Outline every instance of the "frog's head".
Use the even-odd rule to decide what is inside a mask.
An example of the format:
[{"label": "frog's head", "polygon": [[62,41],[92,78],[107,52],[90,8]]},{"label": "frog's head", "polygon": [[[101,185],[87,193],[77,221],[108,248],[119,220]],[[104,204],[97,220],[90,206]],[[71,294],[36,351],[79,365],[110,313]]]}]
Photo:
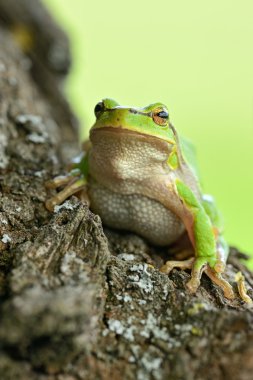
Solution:
[{"label": "frog's head", "polygon": [[120,131],[124,131],[124,130],[132,132],[156,137],[171,144],[175,144],[175,137],[169,121],[169,114],[166,106],[161,103],[155,103],[142,108],[137,108],[122,106],[112,99],[104,99],[96,105],[94,110],[96,118],[96,120],[91,130],[106,128],[110,128],[111,131],[114,128]]}]

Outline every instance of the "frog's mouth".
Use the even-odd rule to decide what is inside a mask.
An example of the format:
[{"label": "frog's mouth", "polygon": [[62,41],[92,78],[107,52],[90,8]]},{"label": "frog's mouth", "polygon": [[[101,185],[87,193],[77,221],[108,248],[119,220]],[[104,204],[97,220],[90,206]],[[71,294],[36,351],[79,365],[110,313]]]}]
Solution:
[{"label": "frog's mouth", "polygon": [[116,127],[112,126],[105,126],[97,128],[92,128],[90,132],[91,133],[95,132],[96,131],[103,131],[107,132],[122,133],[126,134],[141,135],[146,136],[149,134],[142,133],[138,131],[135,131],[131,129],[127,129],[126,127],[123,127],[119,125],[119,126]]},{"label": "frog's mouth", "polygon": [[128,129],[119,125],[118,127],[113,126],[93,127],[90,131],[90,138],[94,134],[101,132],[111,133],[128,135],[132,135],[139,138],[148,139],[152,138],[156,140],[157,142],[159,141],[164,143],[168,143],[174,145],[175,145],[175,141],[169,138],[165,139],[164,137],[160,137],[157,135],[151,133],[147,133],[141,132],[137,130]]}]

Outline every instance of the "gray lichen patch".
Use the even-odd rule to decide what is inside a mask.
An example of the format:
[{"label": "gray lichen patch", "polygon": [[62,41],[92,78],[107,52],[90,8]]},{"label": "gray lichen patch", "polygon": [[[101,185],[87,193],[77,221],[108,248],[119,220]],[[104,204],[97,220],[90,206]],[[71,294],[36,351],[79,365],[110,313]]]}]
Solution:
[{"label": "gray lichen patch", "polygon": [[129,268],[130,271],[134,273],[134,274],[129,275],[128,277],[130,281],[130,285],[136,286],[140,288],[144,293],[153,293],[153,281],[151,275],[148,270],[149,266],[145,263],[146,264],[135,264]]},{"label": "gray lichen patch", "polygon": [[26,140],[36,144],[43,144],[48,143],[55,144],[59,142],[59,138],[57,133],[58,127],[54,120],[50,118],[43,119],[40,115],[32,114],[18,114],[15,119],[19,133],[22,129],[26,134]]},{"label": "gray lichen patch", "polygon": [[[135,340],[134,335],[134,333],[136,329],[136,327],[130,324],[123,325],[119,320],[109,319],[108,322],[108,329],[118,335],[122,335],[125,339],[130,341],[132,342]],[[105,332],[104,333],[106,336]]]},{"label": "gray lichen patch", "polygon": [[135,258],[135,255],[132,254],[122,253],[117,256],[117,257],[125,261],[131,261],[135,260],[136,256]]},{"label": "gray lichen patch", "polygon": [[3,234],[1,240],[2,242],[6,244],[12,241],[11,237],[7,234]]},{"label": "gray lichen patch", "polygon": [[57,213],[62,209],[70,210],[74,210],[77,206],[77,204],[71,204],[71,202],[67,200],[63,204],[55,206],[54,208],[54,212]]}]

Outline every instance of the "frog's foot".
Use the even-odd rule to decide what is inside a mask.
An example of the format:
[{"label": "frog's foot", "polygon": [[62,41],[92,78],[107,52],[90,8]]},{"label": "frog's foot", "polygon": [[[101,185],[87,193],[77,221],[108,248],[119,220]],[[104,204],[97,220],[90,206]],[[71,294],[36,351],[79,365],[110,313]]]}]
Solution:
[{"label": "frog's foot", "polygon": [[[56,178],[52,180],[47,182],[46,185],[47,188],[57,188],[61,186],[66,185],[64,189],[58,193],[53,197],[47,200],[45,204],[47,209],[50,211],[54,211],[54,207],[62,203],[69,197],[74,194],[78,193],[85,194],[85,190],[86,188],[87,182],[85,178],[81,176],[77,177],[76,173],[70,173],[69,175],[57,177]],[[83,199],[86,199],[87,197],[83,195]]]},{"label": "frog's foot", "polygon": [[208,266],[205,270],[206,275],[210,278],[212,282],[219,286],[223,291],[224,295],[227,299],[234,299],[235,297],[232,286],[222,277],[221,273],[217,273],[216,271],[209,267]]},{"label": "frog's foot", "polygon": [[206,269],[207,260],[200,258],[197,259],[193,257],[189,259],[181,261],[167,261],[164,266],[160,268],[160,271],[164,273],[169,274],[170,272],[173,268],[186,269],[191,269],[191,279],[186,285],[190,293],[196,293],[197,290],[200,284],[200,280],[204,269]]},{"label": "frog's foot", "polygon": [[238,291],[240,295],[240,296],[243,300],[244,301],[249,304],[252,304],[253,301],[252,300],[247,294],[247,290],[246,288],[245,281],[244,277],[241,272],[238,272],[235,277],[235,281],[237,282]]},{"label": "frog's foot", "polygon": [[[210,279],[223,290],[225,297],[229,299],[234,299],[234,293],[231,285],[222,277],[221,273],[216,272],[216,264],[215,269],[211,269],[210,265],[214,264],[208,261],[212,260],[208,257],[202,257],[200,258],[193,258],[183,261],[169,261],[159,270],[162,272],[168,274],[174,268],[187,269],[191,269],[191,278],[186,285],[191,294],[195,294],[200,284],[201,276],[204,271]],[[222,265],[218,265],[217,268],[221,270]]]},{"label": "frog's foot", "polygon": [[194,265],[196,263],[196,259],[195,261],[192,267],[191,275],[191,279],[187,282],[186,286],[189,291],[191,294],[195,294],[200,285],[200,282],[202,274],[206,266],[204,265],[199,268],[198,269],[197,265]]}]

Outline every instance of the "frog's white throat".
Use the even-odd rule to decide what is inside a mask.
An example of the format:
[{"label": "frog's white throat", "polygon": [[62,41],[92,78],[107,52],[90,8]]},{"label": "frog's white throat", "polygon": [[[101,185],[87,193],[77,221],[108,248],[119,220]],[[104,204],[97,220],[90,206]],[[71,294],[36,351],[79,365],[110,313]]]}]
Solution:
[{"label": "frog's white throat", "polygon": [[130,130],[108,127],[91,130],[90,138],[92,145],[89,160],[89,164],[94,177],[100,178],[105,177],[120,181],[125,180],[133,180],[137,181],[142,179],[146,176],[151,176],[155,174],[164,174],[168,170],[166,163],[172,150],[172,145],[161,139],[146,134],[142,134]]}]

